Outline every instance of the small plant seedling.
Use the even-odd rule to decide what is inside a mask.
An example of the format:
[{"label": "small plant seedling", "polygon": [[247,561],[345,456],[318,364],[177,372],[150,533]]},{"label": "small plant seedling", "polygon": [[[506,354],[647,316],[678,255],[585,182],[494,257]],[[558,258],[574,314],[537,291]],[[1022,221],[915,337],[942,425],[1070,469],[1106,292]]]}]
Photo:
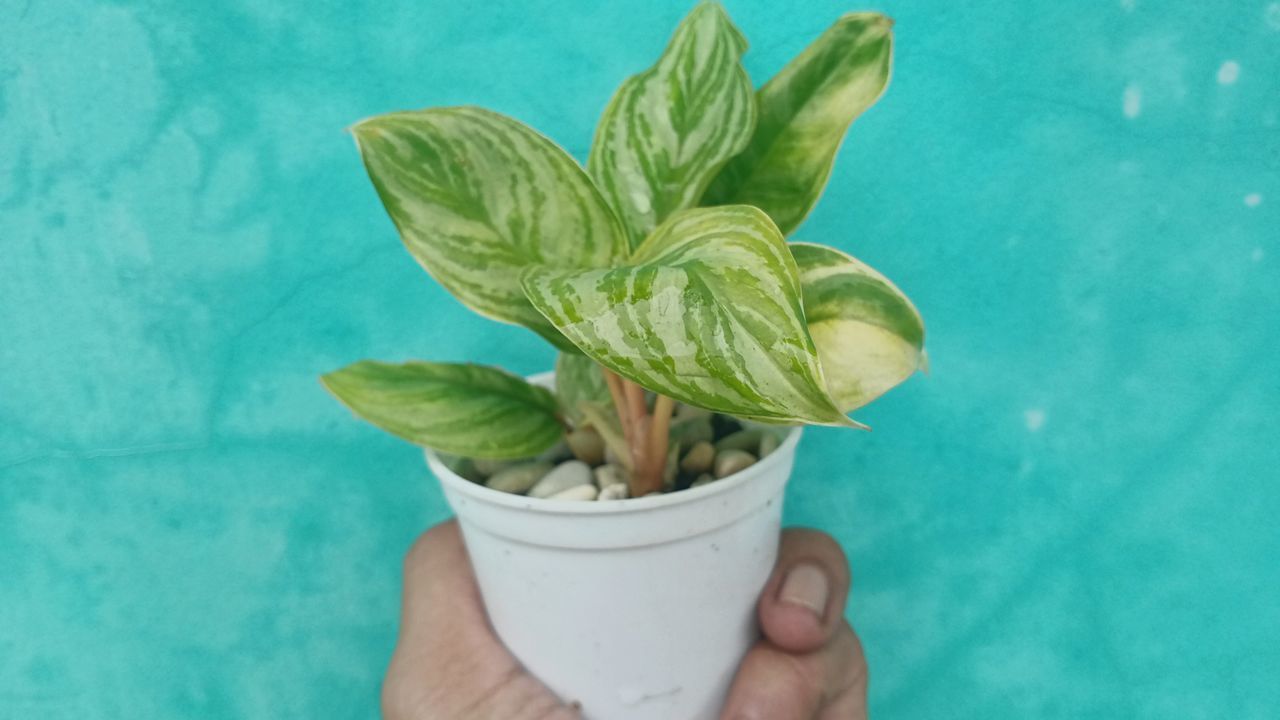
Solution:
[{"label": "small plant seedling", "polygon": [[[757,91],[740,61],[747,42],[719,5],[706,1],[684,18],[655,65],[624,81],[603,111],[585,169],[551,140],[511,118],[473,106],[389,113],[359,122],[351,128],[370,178],[407,249],[435,279],[475,313],[533,330],[559,349],[555,393],[492,366],[417,361],[395,364],[364,360],[323,376],[323,384],[358,416],[406,440],[447,454],[488,461],[535,457],[577,431],[598,433],[634,498],[661,490],[685,444],[679,435],[701,410],[758,424],[864,427],[847,416],[925,366],[923,320],[906,296],[882,275],[839,249],[789,240],[820,197],[849,124],[882,96],[891,75],[892,21],[879,13],[852,13],[841,18]],[[684,467],[696,467],[709,451],[701,447]]]}]

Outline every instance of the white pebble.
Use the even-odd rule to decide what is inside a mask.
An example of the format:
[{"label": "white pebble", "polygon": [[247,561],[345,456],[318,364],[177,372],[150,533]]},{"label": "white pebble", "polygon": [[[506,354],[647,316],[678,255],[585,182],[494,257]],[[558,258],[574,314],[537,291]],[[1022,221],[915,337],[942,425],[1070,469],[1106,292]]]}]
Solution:
[{"label": "white pebble", "polygon": [[492,489],[510,493],[521,494],[527,492],[554,468],[550,463],[540,462],[534,462],[517,465],[503,469],[488,479],[486,486]]},{"label": "white pebble", "polygon": [[587,501],[596,500],[598,491],[594,485],[587,484],[572,487],[549,497],[546,499],[555,500]]},{"label": "white pebble", "polygon": [[742,450],[730,449],[719,453],[715,462],[715,475],[717,479],[723,478],[745,469],[756,463],[756,457],[750,453]]},{"label": "white pebble", "polygon": [[583,462],[576,460],[571,460],[558,465],[529,490],[528,495],[537,498],[548,498],[574,487],[591,484],[592,477],[591,468]]},{"label": "white pebble", "polygon": [[624,499],[628,497],[628,488],[626,484],[614,484],[604,487],[598,494],[597,500],[602,501]]},{"label": "white pebble", "polygon": [[594,473],[595,481],[598,487],[603,490],[611,486],[620,484],[625,486],[627,483],[627,475],[625,470],[622,466],[614,464],[606,464],[599,467],[595,468]]}]

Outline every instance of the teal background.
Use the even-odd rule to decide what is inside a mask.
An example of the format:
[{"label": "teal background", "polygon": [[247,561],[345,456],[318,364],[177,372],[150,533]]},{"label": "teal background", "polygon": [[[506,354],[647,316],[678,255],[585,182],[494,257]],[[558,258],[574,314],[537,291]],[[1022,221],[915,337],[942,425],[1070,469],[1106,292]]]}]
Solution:
[{"label": "teal background", "polygon": [[[687,2],[315,2],[119,3],[84,0],[0,0],[0,718],[372,718],[395,630],[400,557],[415,535],[448,513],[416,450],[353,420],[322,392],[315,375],[359,358],[477,360],[527,373],[549,368],[553,353],[531,333],[473,317],[427,278],[398,244],[342,128],[364,116],[402,108],[474,102],[519,117],[584,159],[597,115],[621,78],[651,63]],[[849,551],[856,579],[849,610],[872,662],[872,715],[881,718],[1275,718],[1280,711],[1280,386],[1275,373],[1280,344],[1280,3],[1265,0],[969,3],[883,0],[898,24],[895,81],[845,143],[825,200],[797,237],[839,245],[887,273],[914,298],[928,322],[932,375],[914,379],[859,415],[875,432],[810,431],[788,496],[787,519],[833,532]],[[754,44],[745,61],[759,83],[852,5],[840,3],[730,0],[728,9]]]}]

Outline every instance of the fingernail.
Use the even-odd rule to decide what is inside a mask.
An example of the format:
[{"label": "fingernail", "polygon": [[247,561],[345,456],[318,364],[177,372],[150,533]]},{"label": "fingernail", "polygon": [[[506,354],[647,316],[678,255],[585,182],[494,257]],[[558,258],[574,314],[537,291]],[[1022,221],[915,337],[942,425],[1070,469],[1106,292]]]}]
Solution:
[{"label": "fingernail", "polygon": [[828,599],[829,585],[826,573],[817,566],[810,564],[801,564],[790,570],[783,582],[779,595],[779,602],[802,606],[811,609],[820,620],[824,616]]}]

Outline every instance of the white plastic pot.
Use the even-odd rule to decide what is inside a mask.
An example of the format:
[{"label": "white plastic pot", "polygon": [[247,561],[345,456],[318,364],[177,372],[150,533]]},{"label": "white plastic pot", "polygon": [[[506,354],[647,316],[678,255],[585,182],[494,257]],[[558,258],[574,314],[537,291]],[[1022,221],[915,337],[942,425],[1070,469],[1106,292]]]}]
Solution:
[{"label": "white plastic pot", "polygon": [[[742,472],[698,488],[658,496],[612,501],[579,501],[535,499],[488,489],[454,474],[429,450],[426,457],[459,521],[491,622],[500,638],[525,667],[567,702],[579,703],[587,720],[713,720],[717,718],[740,660],[759,635],[754,606],[774,564],[779,540],[783,494],[801,431],[792,430],[777,450]],[[551,382],[550,373],[531,378],[542,385]]]}]

